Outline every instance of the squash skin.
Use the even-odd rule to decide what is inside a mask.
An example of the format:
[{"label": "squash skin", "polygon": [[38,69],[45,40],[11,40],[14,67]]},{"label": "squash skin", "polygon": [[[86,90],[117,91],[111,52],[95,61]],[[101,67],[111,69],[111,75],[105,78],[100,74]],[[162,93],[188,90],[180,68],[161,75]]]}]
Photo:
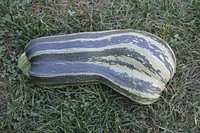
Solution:
[{"label": "squash skin", "polygon": [[61,87],[69,85],[92,83],[100,82],[107,85],[127,97],[141,104],[150,104],[154,102],[158,99],[165,88],[165,84],[172,78],[175,72],[176,64],[176,59],[174,53],[167,43],[158,37],[150,33],[128,29],[126,30],[116,30],[96,32],[87,32],[58,36],[52,36],[39,38],[35,39],[28,43],[25,49],[26,61],[19,61],[19,64],[23,64],[20,62],[30,62],[26,69],[23,67],[18,67],[36,84],[45,87]]}]

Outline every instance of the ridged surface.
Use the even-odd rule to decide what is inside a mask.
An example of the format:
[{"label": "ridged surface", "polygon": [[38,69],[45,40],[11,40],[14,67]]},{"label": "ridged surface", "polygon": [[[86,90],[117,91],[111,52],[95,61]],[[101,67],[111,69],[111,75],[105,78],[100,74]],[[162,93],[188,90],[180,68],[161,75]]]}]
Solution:
[{"label": "ridged surface", "polygon": [[131,30],[111,30],[113,31],[90,32],[66,35],[45,37],[32,40],[26,47],[25,51],[28,59],[31,63],[31,67],[29,73],[33,81],[37,84],[42,84],[47,86],[62,85],[67,85],[80,83],[94,82],[98,81],[108,85],[109,86],[122,94],[140,103],[147,104],[154,102],[160,95],[166,84],[173,75],[175,71],[176,60],[173,52],[169,46],[162,40],[156,36],[146,32]]}]

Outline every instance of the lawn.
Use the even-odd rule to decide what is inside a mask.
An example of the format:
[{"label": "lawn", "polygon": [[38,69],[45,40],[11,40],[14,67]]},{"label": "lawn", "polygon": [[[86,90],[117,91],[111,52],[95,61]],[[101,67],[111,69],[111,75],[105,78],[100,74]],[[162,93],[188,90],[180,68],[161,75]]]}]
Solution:
[{"label": "lawn", "polygon": [[[182,132],[185,133],[198,133],[200,130],[200,0],[168,0],[167,2],[162,0],[97,0],[56,0],[56,2],[52,0],[0,0],[0,101],[0,132],[64,132],[91,133],[95,132],[102,133],[140,133],[159,133],[157,132],[172,133]],[[109,30],[111,29],[134,29],[148,31],[164,39],[171,47],[174,51],[177,59],[177,68],[174,76],[167,85],[167,90],[163,92],[159,100],[153,104],[149,105],[141,105],[119,94],[110,88],[102,84],[91,84],[79,86],[73,86],[60,89],[46,89],[35,86],[17,67],[17,62],[19,57],[23,52],[25,45],[32,39],[43,36],[66,34],[89,31],[96,31]]]}]

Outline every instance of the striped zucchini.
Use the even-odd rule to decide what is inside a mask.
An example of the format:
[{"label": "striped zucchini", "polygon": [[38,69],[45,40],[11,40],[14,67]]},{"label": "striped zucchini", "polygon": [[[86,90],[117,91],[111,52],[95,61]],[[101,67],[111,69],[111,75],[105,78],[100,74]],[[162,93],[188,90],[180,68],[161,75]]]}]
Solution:
[{"label": "striped zucchini", "polygon": [[115,30],[95,32],[87,32],[74,34],[55,36],[43,37],[35,39],[29,42],[25,48],[25,51],[19,59],[18,67],[38,85],[46,87],[59,87],[67,85],[85,84],[87,83],[100,82],[105,84],[127,97],[142,104],[149,104],[155,102],[159,97],[164,89],[167,82],[174,76],[176,61],[174,53],[167,43],[158,37],[150,33],[128,29],[126,30]]}]

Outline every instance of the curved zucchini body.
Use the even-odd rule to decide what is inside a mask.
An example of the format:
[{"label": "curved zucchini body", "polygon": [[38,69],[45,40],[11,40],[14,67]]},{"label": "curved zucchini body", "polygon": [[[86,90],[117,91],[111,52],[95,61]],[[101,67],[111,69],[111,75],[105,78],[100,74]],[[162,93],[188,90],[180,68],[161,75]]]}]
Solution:
[{"label": "curved zucchini body", "polygon": [[25,48],[25,52],[19,60],[19,68],[38,85],[49,87],[58,87],[67,85],[91,83],[92,82],[100,82],[105,84],[122,94],[137,102],[144,104],[149,104],[154,102],[158,99],[165,87],[165,85],[173,76],[175,71],[176,61],[174,53],[167,43],[158,37],[150,33],[128,29],[129,30],[117,30],[94,32],[87,32],[67,35],[43,37],[35,39],[28,43]]}]

